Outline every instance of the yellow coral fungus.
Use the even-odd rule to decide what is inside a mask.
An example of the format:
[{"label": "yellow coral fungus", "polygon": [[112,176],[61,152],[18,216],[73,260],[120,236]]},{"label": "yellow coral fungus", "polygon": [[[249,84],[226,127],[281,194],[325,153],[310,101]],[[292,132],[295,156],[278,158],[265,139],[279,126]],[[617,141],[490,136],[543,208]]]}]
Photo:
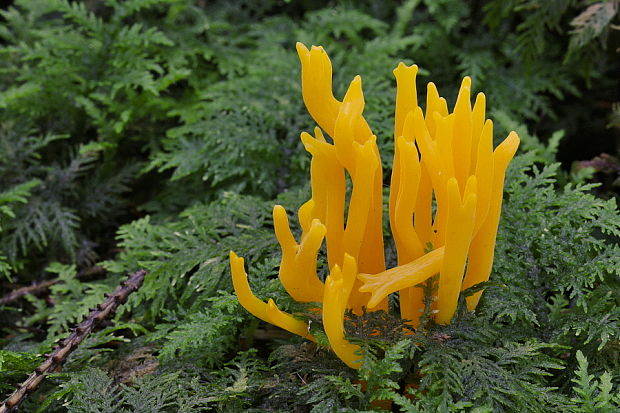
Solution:
[{"label": "yellow coral fungus", "polygon": [[[316,302],[322,305],[323,326],[332,349],[349,367],[360,368],[361,348],[347,341],[344,328],[345,312],[349,310],[358,315],[367,310],[387,309],[387,295],[399,291],[401,317],[416,328],[424,307],[421,283],[436,275],[438,287],[433,305],[435,322],[448,324],[454,315],[461,290],[488,280],[492,266],[496,235],[501,209],[505,171],[519,144],[519,139],[514,131],[494,150],[492,145],[493,123],[485,118],[486,98],[481,92],[471,107],[471,78],[463,78],[453,111],[449,112],[446,100],[440,96],[434,84],[427,84],[426,113],[418,106],[416,84],[417,67],[400,63],[394,71],[397,85],[394,133],[395,145],[389,196],[389,221],[398,256],[397,267],[385,269],[382,223],[383,207],[383,173],[376,138],[363,116],[364,102],[361,77],[355,76],[341,102],[332,95],[332,64],[322,47],[307,48],[298,42],[297,50],[302,66],[302,93],[307,109],[318,125],[313,135],[303,132],[300,139],[311,156],[311,198],[300,207],[297,214],[302,231],[299,242],[293,237],[285,209],[277,204],[273,212],[275,232],[282,251],[279,279],[291,297],[300,302]],[[231,251],[230,258],[234,289],[241,304],[255,316],[305,338],[315,341],[305,323],[280,310],[271,299],[266,303],[254,296],[250,289],[242,260]],[[329,273],[324,282],[317,276],[317,256],[324,239],[326,243]],[[466,298],[468,309],[475,310],[482,291]],[[348,175],[352,188],[346,212],[346,179]]]}]

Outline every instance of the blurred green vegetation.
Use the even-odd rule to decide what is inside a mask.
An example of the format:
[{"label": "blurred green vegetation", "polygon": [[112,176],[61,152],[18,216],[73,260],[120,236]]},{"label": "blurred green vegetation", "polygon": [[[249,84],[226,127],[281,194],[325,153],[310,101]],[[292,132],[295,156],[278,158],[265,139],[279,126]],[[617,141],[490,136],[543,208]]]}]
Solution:
[{"label": "blurred green vegetation", "polygon": [[[563,0],[250,1],[160,0],[15,0],[0,13],[0,296],[32,282],[54,279],[61,281],[43,293],[0,305],[0,391],[6,396],[36,365],[37,360],[130,272],[143,267],[150,271],[144,285],[116,315],[115,325],[94,333],[20,409],[25,412],[264,412],[357,412],[371,410],[373,400],[392,400],[394,409],[410,412],[549,412],[611,412],[620,409],[620,221],[616,201],[620,186],[620,105],[620,2]],[[516,128],[524,143],[509,173],[494,272],[476,315],[461,311],[452,326],[427,325],[413,336],[403,336],[400,321],[388,314],[368,316],[385,330],[381,337],[350,332],[368,354],[360,372],[348,370],[330,351],[268,329],[240,308],[232,292],[226,254],[233,248],[249,262],[251,282],[258,296],[276,297],[279,307],[296,309],[276,281],[279,252],[272,229],[271,206],[279,202],[293,212],[308,196],[309,158],[298,135],[315,127],[301,100],[299,63],[294,48],[295,42],[325,46],[333,62],[335,95],[340,98],[353,75],[362,75],[366,100],[365,115],[378,139],[389,184],[395,87],[391,71],[400,61],[419,65],[418,90],[431,80],[451,103],[463,76],[472,76],[474,92],[484,91],[499,140]]]}]

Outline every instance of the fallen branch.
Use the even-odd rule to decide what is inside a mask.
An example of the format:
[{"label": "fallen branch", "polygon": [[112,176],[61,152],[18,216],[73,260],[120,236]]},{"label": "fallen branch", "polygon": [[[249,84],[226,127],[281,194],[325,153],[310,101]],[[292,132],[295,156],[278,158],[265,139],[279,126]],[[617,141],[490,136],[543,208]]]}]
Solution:
[{"label": "fallen branch", "polygon": [[30,294],[35,295],[60,282],[60,279],[53,279],[33,284],[29,286],[19,288],[0,298],[0,305],[5,305],[15,301],[24,296]]},{"label": "fallen branch", "polygon": [[115,312],[118,306],[126,301],[127,297],[133,292],[140,288],[146,274],[146,270],[140,270],[130,275],[115,292],[107,296],[106,300],[93,309],[86,319],[73,329],[69,337],[60,341],[56,347],[25,381],[0,405],[0,413],[9,413],[15,410],[30,393],[34,392],[43,379],[45,375],[59,367],[71,352],[75,350],[79,345],[98,324]]},{"label": "fallen branch", "polygon": [[[57,279],[48,280],[32,284],[32,285],[19,288],[0,298],[0,305],[5,305],[15,301],[26,295],[36,295],[46,290],[53,285],[63,282],[56,278]],[[90,277],[94,275],[98,275],[105,272],[104,268],[97,266],[82,270],[77,274],[76,278]]]}]

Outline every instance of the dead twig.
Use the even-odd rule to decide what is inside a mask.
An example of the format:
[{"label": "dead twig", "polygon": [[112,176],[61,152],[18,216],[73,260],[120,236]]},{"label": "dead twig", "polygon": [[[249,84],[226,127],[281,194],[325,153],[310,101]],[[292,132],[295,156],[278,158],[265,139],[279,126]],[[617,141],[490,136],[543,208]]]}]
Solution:
[{"label": "dead twig", "polygon": [[[36,295],[41,293],[53,285],[63,282],[58,279],[52,279],[33,284],[29,286],[22,287],[15,290],[0,298],[0,305],[5,305],[16,301],[27,294]],[[77,278],[86,278],[105,273],[105,269],[99,266],[95,266],[80,271],[77,275]]]},{"label": "dead twig", "polygon": [[93,309],[86,319],[73,329],[69,337],[60,341],[54,350],[50,354],[46,356],[46,360],[40,365],[30,375],[0,406],[0,413],[10,413],[16,409],[30,393],[34,392],[43,379],[46,374],[54,370],[61,365],[70,353],[76,349],[79,345],[98,324],[115,312],[119,305],[125,302],[128,296],[133,292],[140,288],[146,274],[146,270],[140,270],[130,275],[115,291],[115,292],[107,296],[106,300]]},{"label": "dead twig", "polygon": [[53,279],[33,284],[29,286],[19,288],[0,298],[0,305],[5,305],[10,303],[16,301],[23,296],[30,294],[35,295],[60,282],[60,279]]}]

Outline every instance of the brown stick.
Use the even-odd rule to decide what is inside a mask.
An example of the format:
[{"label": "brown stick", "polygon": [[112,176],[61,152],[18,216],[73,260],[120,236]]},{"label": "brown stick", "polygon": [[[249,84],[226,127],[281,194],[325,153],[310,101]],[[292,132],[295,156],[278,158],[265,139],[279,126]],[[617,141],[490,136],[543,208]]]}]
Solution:
[{"label": "brown stick", "polygon": [[[32,284],[32,285],[19,288],[0,298],[0,305],[5,305],[15,301],[28,294],[36,295],[44,291],[51,286],[62,282],[58,279],[53,279]],[[95,266],[80,271],[77,275],[77,278],[88,277],[95,275],[99,275],[106,270],[99,266]]]},{"label": "brown stick", "polygon": [[60,282],[60,279],[54,279],[41,282],[28,286],[19,288],[0,298],[0,305],[5,305],[17,300],[21,297],[29,294],[33,294],[35,295]]},{"label": "brown stick", "polygon": [[115,291],[115,292],[107,296],[106,300],[93,309],[86,319],[73,329],[69,337],[60,341],[56,347],[25,381],[0,405],[0,413],[9,413],[13,411],[21,404],[28,394],[34,392],[43,379],[45,375],[60,366],[70,353],[78,347],[78,346],[99,323],[114,313],[119,305],[125,302],[128,296],[133,292],[140,288],[146,274],[146,270],[140,270],[130,275]]}]

